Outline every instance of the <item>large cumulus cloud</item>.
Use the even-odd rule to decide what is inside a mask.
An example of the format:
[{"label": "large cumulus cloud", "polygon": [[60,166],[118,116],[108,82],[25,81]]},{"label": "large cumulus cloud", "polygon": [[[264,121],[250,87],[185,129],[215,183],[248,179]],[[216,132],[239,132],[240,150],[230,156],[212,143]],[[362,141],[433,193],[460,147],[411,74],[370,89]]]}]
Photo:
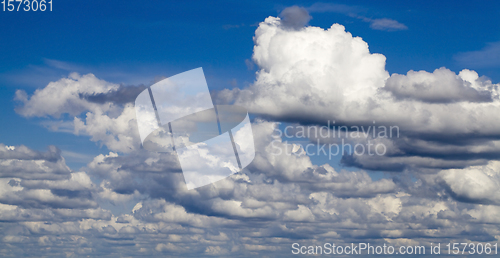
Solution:
[{"label": "large cumulus cloud", "polygon": [[500,158],[496,142],[500,134],[500,122],[497,118],[500,103],[497,84],[471,70],[465,69],[457,73],[443,67],[432,72],[422,71],[409,71],[406,75],[392,74],[385,70],[385,57],[381,54],[371,53],[366,42],[359,37],[352,36],[342,25],[334,24],[327,29],[310,26],[297,30],[288,30],[280,18],[270,17],[259,25],[254,38],[255,44],[253,58],[259,69],[255,82],[247,88],[241,89],[224,90],[215,95],[218,101],[239,104],[269,119],[304,124],[326,125],[328,121],[335,121],[337,125],[370,125],[397,126],[401,131],[400,137],[384,140],[390,149],[385,157],[347,157],[342,161],[348,165],[374,170],[394,170],[401,171],[414,168],[423,169],[463,168],[470,165],[484,164],[490,158]]},{"label": "large cumulus cloud", "polygon": [[310,26],[300,30],[286,30],[279,18],[269,17],[256,30],[253,59],[260,69],[257,73],[256,81],[250,87],[243,89],[224,90],[218,96],[221,101],[231,101],[248,107],[251,111],[269,116],[279,120],[324,123],[328,120],[334,120],[349,124],[378,122],[397,125],[409,132],[431,132],[435,134],[490,134],[498,132],[500,128],[496,113],[499,107],[498,85],[478,76],[474,71],[464,70],[458,75],[443,67],[431,73],[423,71],[416,72],[412,71],[405,75],[394,74],[390,76],[385,69],[385,59],[383,55],[370,53],[367,43],[358,37],[353,37],[342,25],[336,24],[325,30],[321,28]]}]

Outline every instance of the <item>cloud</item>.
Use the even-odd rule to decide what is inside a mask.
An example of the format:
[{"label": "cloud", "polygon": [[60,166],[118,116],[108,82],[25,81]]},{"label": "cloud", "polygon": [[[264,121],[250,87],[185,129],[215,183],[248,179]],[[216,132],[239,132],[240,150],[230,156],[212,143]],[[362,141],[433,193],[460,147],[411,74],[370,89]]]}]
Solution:
[{"label": "cloud", "polygon": [[0,167],[2,167],[0,174],[0,178],[10,178],[14,177],[23,179],[34,180],[44,179],[49,180],[57,180],[68,179],[70,170],[65,164],[64,160],[60,155],[60,150],[54,146],[50,146],[48,151],[44,153],[32,150],[24,146],[6,146],[0,143]]},{"label": "cloud", "polygon": [[324,3],[315,3],[306,9],[310,12],[324,13],[327,12],[339,13],[344,14],[350,17],[358,19],[364,22],[370,23],[370,28],[375,29],[373,30],[392,31],[406,30],[409,28],[407,26],[393,19],[387,18],[375,18],[377,19],[369,18],[359,14],[360,12],[366,12],[366,9],[356,6],[352,6],[340,4]]},{"label": "cloud", "polygon": [[102,104],[109,102],[119,104],[123,104],[130,103],[134,102],[139,93],[148,87],[143,85],[137,86],[128,86],[120,85],[119,87],[110,91],[102,93],[81,93],[80,98],[83,98],[91,102]]},{"label": "cloud", "polygon": [[381,124],[398,126],[407,133],[464,134],[492,135],[500,129],[494,110],[499,107],[498,94],[498,85],[478,77],[474,71],[463,70],[458,76],[449,70],[442,68],[431,74],[424,72],[410,72],[406,75],[390,75],[385,69],[385,55],[370,53],[367,43],[345,31],[343,26],[336,24],[326,30],[310,26],[298,31],[288,31],[281,28],[279,19],[270,17],[258,27],[256,32],[253,58],[259,69],[255,83],[244,89],[225,90],[216,95],[220,101],[230,101],[246,107],[253,112],[268,116],[281,121],[308,123],[325,123],[329,121],[346,124],[370,124],[374,121]]},{"label": "cloud", "polygon": [[[319,140],[324,144],[334,143],[342,140],[354,144],[383,143],[387,150],[384,156],[356,155],[344,155],[341,160],[342,164],[368,170],[434,174],[443,169],[458,169],[486,164],[490,159],[497,159],[500,154],[498,139],[500,130],[496,111],[500,108],[498,85],[468,69],[456,73],[444,67],[431,72],[421,71],[409,71],[406,75],[390,74],[385,70],[385,59],[383,55],[370,53],[367,43],[345,31],[343,26],[336,24],[326,30],[310,26],[297,31],[283,29],[278,18],[268,17],[256,31],[253,60],[259,68],[256,81],[247,88],[226,90],[213,94],[217,102],[233,103],[247,107],[251,111],[269,120],[315,126],[327,125],[328,120],[338,126],[362,126],[373,125],[387,127],[396,126],[400,132],[397,137],[383,138],[373,137],[354,139],[344,136],[338,138],[308,139],[313,145]],[[259,170],[273,171],[261,166]]]},{"label": "cloud", "polygon": [[311,17],[306,9],[302,7],[294,6],[293,6],[285,8],[279,15],[280,16],[282,20],[281,24],[285,27],[294,29],[298,29],[302,28],[306,25],[308,24],[312,17]]},{"label": "cloud", "polygon": [[6,86],[16,86],[41,88],[46,86],[49,82],[54,82],[66,77],[70,73],[87,74],[91,73],[98,77],[111,83],[129,85],[149,85],[155,82],[156,78],[165,77],[165,71],[175,71],[179,69],[162,64],[143,64],[137,65],[120,63],[118,64],[103,64],[92,66],[58,60],[43,58],[42,63],[33,63],[21,68],[16,68],[0,74],[0,78]]},{"label": "cloud", "polygon": [[245,64],[247,68],[247,70],[254,70],[254,67],[255,65],[252,60],[248,59],[245,59]]},{"label": "cloud", "polygon": [[387,81],[384,89],[391,92],[397,99],[413,99],[425,102],[434,103],[446,103],[463,101],[476,102],[489,102],[493,101],[492,90],[485,85],[477,82],[478,78],[478,74],[474,71],[466,70],[461,71],[458,76],[453,72],[443,67],[435,70],[432,74],[425,71],[409,71],[406,76],[397,74],[393,74]]},{"label": "cloud", "polygon": [[[221,94],[237,94],[236,102],[250,106],[254,111],[277,114],[286,109],[293,113],[316,112],[309,109],[304,109],[301,105],[312,107],[325,106],[329,105],[342,106],[343,97],[367,96],[375,94],[377,88],[382,87],[389,74],[384,70],[385,62],[385,56],[378,54],[370,54],[366,43],[357,37],[352,37],[350,33],[346,33],[343,26],[336,24],[326,31],[316,27],[308,27],[299,31],[290,31],[284,30],[280,27],[281,23],[277,18],[270,17],[257,28],[255,39],[256,44],[253,59],[260,68],[256,83],[248,90],[238,91],[226,91]],[[263,99],[272,96],[273,101]],[[289,51],[300,51],[295,53]]]},{"label": "cloud", "polygon": [[458,169],[446,170],[439,173],[439,178],[449,187],[448,189],[452,194],[453,197],[459,200],[467,202],[487,204],[493,204],[500,205],[500,191],[498,190],[500,185],[500,163],[497,161],[491,161],[487,164],[482,166],[473,166],[462,169]]},{"label": "cloud", "polygon": [[370,28],[377,30],[391,31],[406,30],[409,28],[405,25],[395,20],[387,18],[375,19],[363,18],[363,20],[369,22],[370,24]]},{"label": "cloud", "polygon": [[490,43],[485,47],[481,50],[467,52],[456,54],[453,58],[461,65],[477,68],[492,67],[496,67],[500,66],[500,42],[493,42],[495,43]]},{"label": "cloud", "polygon": [[37,90],[31,97],[28,97],[25,91],[21,90],[16,91],[16,95],[15,99],[23,104],[16,108],[16,112],[21,115],[26,117],[41,116],[50,116],[58,118],[63,113],[67,113],[71,115],[77,115],[88,110],[94,110],[97,108],[106,108],[92,103],[81,98],[80,95],[93,94],[101,94],[118,89],[118,85],[106,82],[98,79],[92,74],[81,76],[77,73],[73,73],[67,78],[63,78],[56,82],[49,83],[45,88]]},{"label": "cloud", "polygon": [[[44,153],[32,150],[24,146],[7,146],[0,144],[0,184],[3,185],[0,194],[0,203],[3,205],[18,207],[17,212],[29,214],[31,209],[42,213],[38,218],[44,217],[52,212],[50,209],[96,209],[98,205],[94,200],[91,192],[95,190],[89,177],[85,172],[73,172],[66,166],[64,158],[60,156],[61,152],[55,146],[50,146],[48,151]],[[17,220],[14,216],[12,220]]]},{"label": "cloud", "polygon": [[[93,74],[81,75],[72,72],[68,78],[63,78],[55,82],[49,83],[45,88],[36,90],[32,96],[28,96],[26,92],[22,90],[16,91],[15,99],[20,104],[16,108],[16,112],[25,117],[44,117],[50,119],[41,122],[53,130],[71,132],[77,135],[81,134],[91,136],[91,140],[105,145],[111,150],[116,151],[127,152],[140,147],[140,142],[136,142],[138,138],[137,125],[135,118],[135,110],[132,102],[136,96],[146,86],[122,86],[97,79]],[[69,120],[59,120],[63,114],[67,114],[73,119]]]},{"label": "cloud", "polygon": [[[292,243],[306,244],[312,240],[345,244],[368,237],[371,244],[382,244],[389,240],[396,244],[409,238],[417,244],[429,245],[437,239],[453,237],[460,240],[489,241],[496,233],[483,230],[474,230],[466,226],[474,223],[476,229],[490,229],[495,217],[487,216],[492,209],[447,197],[446,187],[442,188],[443,182],[452,185],[462,182],[445,171],[430,178],[418,177],[417,181],[398,179],[373,181],[365,171],[337,171],[327,164],[320,166],[313,165],[308,156],[274,155],[270,146],[277,123],[257,121],[253,124],[258,157],[248,171],[236,174],[216,184],[187,192],[182,186],[183,180],[176,161],[171,155],[147,152],[138,150],[122,156],[115,153],[97,156],[82,172],[67,171],[73,176],[57,181],[16,179],[19,183],[12,182],[1,189],[11,189],[22,192],[6,195],[0,191],[0,196],[10,196],[9,203],[0,204],[0,218],[14,223],[3,223],[2,240],[12,246],[8,248],[12,253],[67,254],[78,256],[95,255],[140,256],[177,255],[185,257],[195,257],[217,255],[238,255],[243,256],[266,255],[278,256],[288,252]],[[140,201],[127,213],[117,216],[99,206],[87,206],[95,202],[95,197],[112,200],[117,205],[132,200],[123,197],[135,195],[136,190],[149,197]],[[20,147],[3,147],[7,150],[28,153],[37,153],[31,150],[21,151]],[[17,154],[9,157],[27,158],[44,156],[31,154],[24,156]],[[99,187],[95,187],[89,175],[99,177]],[[50,189],[50,191],[36,191],[29,194],[28,189]],[[469,188],[452,186],[457,193]],[[439,231],[428,230],[437,226],[444,229]],[[439,200],[432,194],[443,194]],[[486,196],[487,192],[483,191],[478,197]],[[456,231],[465,233],[458,237]],[[414,228],[408,230],[409,222]],[[91,195],[83,194],[87,190]]]},{"label": "cloud", "polygon": [[60,159],[60,151],[57,147],[53,146],[49,146],[49,150],[46,152],[41,152],[30,149],[27,147],[22,145],[20,146],[7,146],[0,143],[0,159],[7,159],[30,160],[39,160],[56,161]]},{"label": "cloud", "polygon": [[87,112],[85,118],[75,117],[73,122],[74,126],[74,134],[78,135],[81,134],[91,136],[91,140],[106,145],[110,150],[123,152],[127,153],[139,148],[140,148],[140,144],[134,106],[129,103],[124,106],[121,110],[122,112],[115,115],[112,111],[120,112],[120,108],[116,107],[116,110],[110,110],[106,113],[99,109],[94,112]]}]

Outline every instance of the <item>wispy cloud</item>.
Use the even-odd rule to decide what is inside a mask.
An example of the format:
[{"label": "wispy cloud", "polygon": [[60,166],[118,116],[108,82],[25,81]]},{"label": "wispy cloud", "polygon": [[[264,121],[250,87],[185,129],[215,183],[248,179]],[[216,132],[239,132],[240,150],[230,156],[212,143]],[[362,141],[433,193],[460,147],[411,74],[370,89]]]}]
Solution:
[{"label": "wispy cloud", "polygon": [[371,18],[358,14],[366,10],[360,7],[356,6],[351,6],[342,4],[320,3],[316,3],[307,8],[306,9],[310,12],[323,13],[327,12],[338,13],[344,14],[350,17],[358,19],[362,21],[370,24],[370,28],[375,29],[373,30],[392,31],[406,30],[409,28],[404,24],[399,22],[393,19],[387,18]]},{"label": "wispy cloud", "polygon": [[459,64],[476,68],[492,67],[496,67],[500,66],[500,40],[499,42],[489,43],[487,46],[480,50],[461,53],[457,54],[454,58]]},{"label": "wispy cloud", "polygon": [[58,69],[72,72],[85,70],[88,69],[82,66],[71,63],[53,59],[44,58],[44,63],[49,67]]},{"label": "wispy cloud", "polygon": [[31,64],[21,69],[8,71],[0,74],[0,81],[6,85],[36,87],[42,87],[51,82],[56,81],[67,76],[72,72],[76,72],[80,74],[85,74],[92,73],[111,82],[129,85],[137,85],[144,84],[146,85],[154,83],[154,78],[164,76],[165,71],[174,70],[179,68],[173,69],[165,65],[151,64],[130,65],[126,64],[111,64],[87,65],[45,58],[41,64]]},{"label": "wispy cloud", "polygon": [[372,19],[364,17],[363,16],[362,20],[370,23],[370,28],[377,30],[392,31],[403,30],[407,30],[408,28],[407,26],[395,20],[387,18],[376,19]]}]

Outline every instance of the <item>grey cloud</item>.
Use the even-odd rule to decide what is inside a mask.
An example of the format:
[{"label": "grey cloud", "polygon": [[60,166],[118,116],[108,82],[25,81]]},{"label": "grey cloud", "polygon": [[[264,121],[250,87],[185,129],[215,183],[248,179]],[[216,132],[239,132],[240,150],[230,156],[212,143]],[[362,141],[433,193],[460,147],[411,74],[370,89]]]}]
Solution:
[{"label": "grey cloud", "polygon": [[68,179],[71,172],[60,155],[61,151],[56,146],[49,146],[49,150],[45,152],[36,151],[28,148],[25,146],[6,146],[0,143],[0,178],[11,178],[13,177],[21,179],[54,180],[61,180]]},{"label": "grey cloud", "polygon": [[282,21],[282,25],[289,28],[298,29],[303,28],[312,18],[309,14],[309,13],[305,8],[297,6],[286,7],[279,15],[281,17]]},{"label": "grey cloud", "polygon": [[134,102],[137,96],[142,91],[148,87],[143,85],[135,86],[130,86],[120,85],[116,90],[112,90],[108,92],[102,93],[84,94],[80,94],[80,97],[90,102],[101,104],[105,103],[110,102],[118,104],[123,104],[130,103]]},{"label": "grey cloud", "polygon": [[38,197],[33,197],[33,195],[37,195],[37,192],[24,191],[20,193],[14,193],[5,195],[0,198],[0,203],[17,206],[23,208],[28,208],[43,209],[47,208],[60,209],[73,209],[80,208],[84,209],[89,208],[96,208],[99,206],[95,201],[84,198],[70,198],[66,196],[49,195],[49,199],[44,199],[42,196]]},{"label": "grey cloud", "polygon": [[[15,195],[9,203],[17,208],[7,211],[0,204],[0,220],[10,222],[1,224],[3,243],[9,243],[11,252],[16,253],[59,256],[68,253],[77,256],[100,255],[112,257],[129,256],[153,256],[164,255],[190,257],[201,257],[222,253],[232,256],[259,256],[287,257],[292,243],[308,244],[312,241],[343,243],[357,242],[363,239],[373,244],[407,238],[426,245],[439,239],[453,238],[461,240],[492,241],[494,233],[486,231],[491,225],[476,220],[491,221],[483,210],[474,204],[458,202],[452,198],[436,198],[437,194],[447,190],[437,180],[418,181],[397,179],[372,181],[364,172],[335,171],[327,166],[315,167],[294,156],[284,157],[284,163],[276,163],[271,155],[265,153],[265,146],[269,145],[268,131],[273,129],[272,124],[258,121],[254,126],[260,159],[269,161],[268,168],[255,166],[244,173],[240,173],[213,185],[187,192],[174,184],[181,184],[182,178],[174,179],[168,175],[180,175],[168,156],[138,151],[123,156],[111,155],[99,157],[86,169],[111,183],[109,187],[120,187],[119,180],[132,181],[141,180],[141,185],[130,184],[131,189],[138,189],[149,196],[127,214],[116,217],[101,208],[81,206],[93,202],[88,190],[95,194],[101,191],[97,188],[77,191],[70,187],[59,190],[56,186],[46,184],[57,197],[71,200],[74,206],[37,201],[25,193]],[[297,166],[295,159],[302,162],[296,175],[290,167],[281,167],[288,162],[290,166]],[[441,231],[428,231],[440,226]],[[474,222],[475,227],[466,227]]]},{"label": "grey cloud", "polygon": [[[459,136],[455,135],[448,139],[429,139],[420,135],[413,134],[399,138],[385,139],[384,144],[387,148],[387,153],[382,156],[371,156],[365,153],[362,155],[346,155],[342,157],[342,163],[348,166],[352,166],[367,170],[400,172],[406,170],[410,170],[422,173],[436,173],[442,169],[463,168],[470,166],[483,165],[490,159],[500,159],[500,149],[491,141],[496,141],[497,136],[492,136],[489,138],[469,136]],[[367,140],[358,142],[366,146]],[[466,137],[461,141],[456,137]],[[369,139],[372,143],[377,141]]]},{"label": "grey cloud", "polygon": [[31,149],[23,145],[17,146],[7,146],[0,143],[0,159],[32,160],[46,160],[51,162],[55,162],[61,158],[61,151],[55,146],[51,145],[46,152],[42,152]]},{"label": "grey cloud", "polygon": [[54,146],[49,146],[48,152],[41,152],[30,149],[24,146],[6,146],[2,144],[0,154],[0,179],[3,189],[0,193],[0,204],[15,206],[26,209],[59,209],[63,208],[76,209],[97,208],[98,206],[93,197],[92,191],[95,191],[88,176],[83,172],[74,172],[69,169],[60,155],[60,150]]}]

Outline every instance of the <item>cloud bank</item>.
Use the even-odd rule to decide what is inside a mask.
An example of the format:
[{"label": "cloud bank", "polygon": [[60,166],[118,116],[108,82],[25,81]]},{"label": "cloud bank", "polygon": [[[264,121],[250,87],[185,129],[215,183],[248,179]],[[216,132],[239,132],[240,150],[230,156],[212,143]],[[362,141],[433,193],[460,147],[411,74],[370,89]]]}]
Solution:
[{"label": "cloud bank", "polygon": [[[366,242],[373,244],[422,245],[453,240],[460,242],[476,241],[496,243],[500,237],[499,218],[499,157],[498,86],[469,69],[457,73],[443,67],[433,71],[409,71],[406,75],[392,74],[385,70],[385,55],[370,53],[367,43],[345,31],[343,25],[335,24],[326,29],[308,26],[293,30],[278,17],[269,17],[256,29],[253,61],[258,67],[255,81],[249,88],[226,90],[215,94],[218,102],[233,102],[246,107],[258,116],[252,125],[257,153],[254,162],[245,170],[215,184],[188,191],[176,156],[170,153],[153,153],[141,149],[136,124],[134,107],[128,101],[136,88],[127,89],[92,76],[74,74],[49,84],[30,96],[21,90],[16,93],[18,114],[27,117],[45,117],[50,121],[69,120],[73,132],[105,146],[112,152],[97,156],[85,167],[77,171],[70,170],[58,148],[51,145],[46,152],[23,147],[0,145],[0,216],[1,237],[0,253],[13,256],[155,256],[188,257],[212,256],[245,257],[256,256],[289,257],[292,243],[311,244],[329,242],[339,244]],[[318,166],[306,155],[273,154],[273,146],[294,147],[286,139],[273,135],[281,122],[319,126],[334,120],[340,125],[397,125],[401,130],[401,137],[385,139],[388,150],[385,156],[344,156],[341,161],[348,169],[335,168],[327,163]],[[130,206],[125,213],[113,212],[112,206]],[[382,178],[374,179],[371,170],[386,172]],[[297,24],[304,26],[304,16],[299,16]],[[332,140],[310,138],[312,142]],[[355,139],[361,142],[372,138]]]}]

